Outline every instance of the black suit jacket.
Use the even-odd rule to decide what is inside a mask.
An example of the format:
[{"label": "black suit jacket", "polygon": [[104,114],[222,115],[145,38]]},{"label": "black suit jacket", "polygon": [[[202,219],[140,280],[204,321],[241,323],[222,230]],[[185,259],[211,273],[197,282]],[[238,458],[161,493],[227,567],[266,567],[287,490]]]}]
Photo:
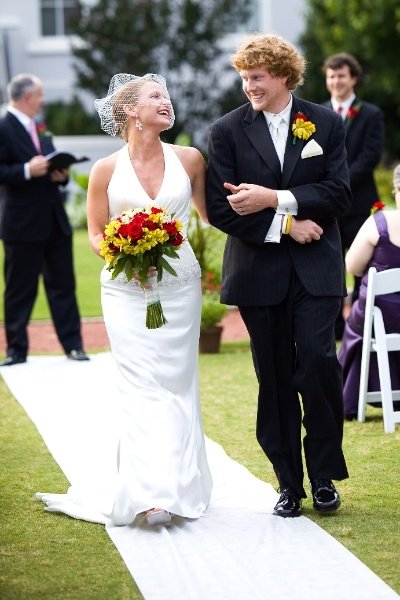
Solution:
[{"label": "black suit jacket", "polygon": [[[344,141],[344,127],[340,117],[326,108],[294,97],[290,123],[298,111],[304,112],[316,126],[316,132],[311,136],[323,149],[323,155],[302,159],[301,152],[307,142],[298,139],[294,145],[291,130],[288,136],[282,174],[277,156],[263,112],[255,112],[248,103],[229,113],[211,125],[209,135],[207,183],[206,187],[207,211],[210,223],[228,234],[224,255],[221,301],[228,304],[243,306],[258,306],[276,304],[283,300],[287,292],[292,266],[309,294],[320,296],[341,296],[345,294],[343,267],[339,232],[336,218],[348,210],[351,199]],[[265,238],[275,214],[273,208],[243,217],[237,215],[226,200],[228,193],[223,186],[223,182],[256,184],[275,189],[290,189],[298,203],[298,219],[313,219],[325,230],[320,240],[302,245],[285,234],[279,243],[265,243]]]},{"label": "black suit jacket", "polygon": [[[58,184],[52,182],[48,176],[39,177],[26,180],[24,176],[24,163],[28,162],[37,153],[30,136],[22,125],[12,113],[8,112],[0,121],[0,193],[1,201],[0,236],[5,242],[20,241],[28,242],[33,241],[44,241],[51,235],[55,218],[64,234],[70,236],[72,232],[63,203],[63,195]],[[50,154],[54,149],[51,137],[42,137],[40,141],[43,155]]]},{"label": "black suit jacket", "polygon": [[[384,123],[382,111],[376,106],[356,97],[352,104],[352,109],[358,111],[354,116],[345,120],[346,137],[345,141],[350,177],[350,186],[352,191],[353,199],[351,206],[347,214],[353,216],[369,216],[372,204],[380,199],[374,179],[373,173],[381,158],[384,144]],[[323,104],[332,110],[331,100]]]}]

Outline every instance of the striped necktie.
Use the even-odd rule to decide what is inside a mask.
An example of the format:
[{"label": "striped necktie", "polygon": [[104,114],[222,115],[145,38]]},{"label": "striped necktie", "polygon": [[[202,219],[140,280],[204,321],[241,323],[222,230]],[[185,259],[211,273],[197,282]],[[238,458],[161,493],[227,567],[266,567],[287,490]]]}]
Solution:
[{"label": "striped necktie", "polygon": [[344,121],[345,116],[343,112],[343,106],[341,105],[339,105],[337,109],[337,112],[342,118]]}]

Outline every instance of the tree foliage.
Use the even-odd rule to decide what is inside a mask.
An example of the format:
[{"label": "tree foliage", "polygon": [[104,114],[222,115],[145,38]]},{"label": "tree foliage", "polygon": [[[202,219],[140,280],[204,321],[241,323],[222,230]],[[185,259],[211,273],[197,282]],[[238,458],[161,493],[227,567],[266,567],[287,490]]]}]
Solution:
[{"label": "tree foliage", "polygon": [[398,54],[400,47],[400,4],[398,0],[307,0],[306,26],[305,32],[299,41],[308,62],[307,77],[301,93],[316,102],[321,102],[328,99],[322,67],[325,58],[334,53],[345,51],[354,54],[363,68],[364,76],[357,88],[357,93],[363,98],[379,106],[384,112],[386,131],[386,160],[396,160],[400,159],[400,132],[399,71]]},{"label": "tree foliage", "polygon": [[55,135],[95,135],[99,133],[99,120],[96,115],[88,111],[80,99],[74,94],[70,102],[58,101],[46,102],[44,110],[46,124],[48,128]]},{"label": "tree foliage", "polygon": [[111,76],[117,72],[133,73],[137,75],[153,72],[162,74],[166,77],[169,91],[176,110],[176,123],[168,138],[174,139],[181,131],[185,131],[198,142],[204,140],[207,125],[220,114],[227,97],[237,105],[245,99],[238,94],[238,88],[234,81],[236,77],[222,46],[224,35],[237,29],[237,24],[246,20],[249,8],[249,0],[99,0],[92,6],[81,5],[80,15],[73,29],[83,42],[74,44],[73,53],[77,61],[75,65],[78,86],[100,97],[105,96]]}]

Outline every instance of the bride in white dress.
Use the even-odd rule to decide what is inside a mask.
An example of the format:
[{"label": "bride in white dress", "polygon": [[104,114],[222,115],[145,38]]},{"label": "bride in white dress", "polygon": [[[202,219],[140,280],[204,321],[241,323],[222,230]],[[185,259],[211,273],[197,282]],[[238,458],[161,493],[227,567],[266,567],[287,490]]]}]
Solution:
[{"label": "bride in white dress", "polygon": [[[201,306],[200,268],[187,239],[178,251],[179,259],[168,259],[177,274],[177,278],[165,272],[159,286],[160,297],[167,324],[157,329],[146,329],[146,305],[144,293],[134,279],[127,283],[124,274],[113,280],[105,266],[101,272],[102,306],[112,354],[117,367],[121,411],[115,482],[107,492],[109,507],[102,503],[101,495],[71,488],[67,494],[37,494],[50,511],[63,512],[76,518],[116,525],[131,524],[137,516],[143,514],[149,524],[168,523],[173,515],[197,519],[204,512],[210,500],[212,481],[207,461],[200,413],[198,383],[198,346]],[[105,132],[125,138],[127,143],[120,151],[96,162],[90,175],[88,195],[88,227],[91,246],[97,255],[106,223],[126,209],[153,206],[163,208],[183,223],[185,236],[192,202],[202,219],[206,221],[204,190],[205,164],[200,152],[194,148],[174,146],[160,141],[159,134],[173,125],[174,115],[164,78],[150,74],[140,77],[118,73],[111,80],[108,96],[95,102]]]}]

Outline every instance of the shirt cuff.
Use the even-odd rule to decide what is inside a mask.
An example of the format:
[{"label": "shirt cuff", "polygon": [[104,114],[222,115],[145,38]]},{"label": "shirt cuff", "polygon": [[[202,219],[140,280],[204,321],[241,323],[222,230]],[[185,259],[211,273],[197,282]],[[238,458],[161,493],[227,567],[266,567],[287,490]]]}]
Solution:
[{"label": "shirt cuff", "polygon": [[277,215],[286,215],[290,214],[296,217],[298,210],[298,205],[296,200],[293,194],[288,190],[277,190],[277,194],[278,204],[276,211]]},{"label": "shirt cuff", "polygon": [[281,238],[282,222],[284,216],[276,214],[274,217],[265,239],[265,243],[279,243]]},{"label": "shirt cuff", "polygon": [[30,180],[31,178],[30,170],[29,165],[29,163],[24,163],[24,176],[26,180]]}]

